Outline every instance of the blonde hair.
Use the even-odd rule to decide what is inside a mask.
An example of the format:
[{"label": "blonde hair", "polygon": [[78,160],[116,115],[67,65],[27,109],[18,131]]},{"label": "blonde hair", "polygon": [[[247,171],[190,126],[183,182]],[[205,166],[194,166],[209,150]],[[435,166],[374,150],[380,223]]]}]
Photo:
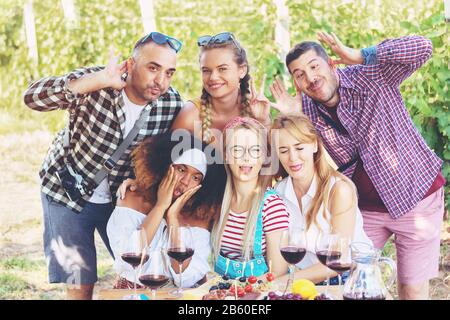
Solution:
[{"label": "blonde hair", "polygon": [[[228,41],[224,43],[211,43],[201,47],[200,56],[205,52],[212,49],[228,49],[233,51],[235,63],[239,66],[245,64],[247,67],[247,73],[240,81],[240,103],[241,105],[240,116],[244,117],[248,117],[252,116],[247,96],[250,93],[249,89],[251,77],[249,73],[250,69],[245,50],[236,39],[233,41]],[[212,142],[212,134],[210,129],[212,123],[211,112],[212,108],[209,93],[202,87],[202,94],[200,100],[200,119],[202,122],[202,140],[207,143]]]},{"label": "blonde hair", "polygon": [[[320,208],[322,208],[322,215],[326,220],[326,208],[328,208],[328,204],[332,182],[330,178],[335,177],[349,183],[352,187],[356,196],[356,189],[352,181],[332,167],[327,160],[325,154],[325,149],[322,141],[310,120],[305,115],[291,115],[289,116],[278,116],[272,125],[270,138],[272,138],[274,130],[282,129],[287,131],[289,134],[302,143],[313,143],[317,144],[317,152],[313,155],[314,163],[314,169],[317,180],[317,191],[313,198],[311,207],[306,214],[306,228],[308,229],[313,222],[320,229],[317,223],[317,218]],[[277,176],[286,177],[288,174],[280,164],[280,170]],[[272,149],[277,149],[274,145],[277,141],[271,141]]]},{"label": "blonde hair", "polygon": [[[242,243],[242,253],[244,257],[249,256],[253,241],[260,207],[264,198],[265,190],[271,185],[272,176],[259,174],[258,178],[257,187],[254,193],[246,196],[252,198],[250,209],[246,221],[244,232],[244,237]],[[227,179],[222,204],[219,220],[214,226],[212,233],[213,259],[217,258],[220,252],[222,238],[226,223],[228,220],[231,204],[232,195],[237,191],[234,188],[233,177],[228,164],[225,162],[225,167]],[[257,134],[263,150],[267,150],[263,153],[266,155],[270,147],[267,143],[267,129],[261,124],[252,118],[251,121],[242,122],[238,122],[233,125],[231,129],[235,130],[242,129],[250,130]],[[226,154],[227,142],[225,131],[223,135],[224,154]],[[242,118],[242,120],[248,119],[250,118]]]}]

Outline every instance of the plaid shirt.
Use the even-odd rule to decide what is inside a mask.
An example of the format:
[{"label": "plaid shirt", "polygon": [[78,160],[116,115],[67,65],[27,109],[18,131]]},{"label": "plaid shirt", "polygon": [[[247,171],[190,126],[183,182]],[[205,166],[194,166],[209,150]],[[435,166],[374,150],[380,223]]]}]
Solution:
[{"label": "plaid shirt", "polygon": [[[85,74],[101,70],[103,67],[80,68],[62,77],[48,77],[35,82],[28,88],[24,95],[24,101],[27,106],[36,111],[68,110],[70,114],[70,120],[68,125],[58,133],[49,149],[39,174],[41,179],[42,192],[48,195],[57,202],[79,213],[97,185],[93,181],[94,176],[102,167],[104,161],[108,159],[118,147],[123,140],[123,133],[125,129],[125,117],[123,109],[124,103],[121,91],[107,88],[81,95],[72,93],[67,87],[67,83],[71,80],[79,78]],[[124,153],[108,176],[111,194],[115,194],[122,181],[133,175],[130,160],[130,154],[136,145],[146,137],[156,135],[167,131],[171,126],[172,122],[182,107],[182,100],[176,90],[169,88],[168,92],[157,100],[147,104],[144,110],[151,109],[147,122],[143,126],[134,140]],[[83,177],[83,183],[88,193],[75,202],[68,199],[55,173],[64,166],[64,158],[63,139],[65,130],[70,130],[70,146],[67,156],[67,161],[77,173]]]},{"label": "plaid shirt", "polygon": [[[428,146],[414,125],[404,104],[400,91],[400,84],[431,57],[432,45],[430,41],[420,36],[409,36],[401,38],[385,40],[376,46],[376,63],[368,65],[356,65],[337,70],[340,81],[339,91],[340,101],[337,107],[337,114],[348,134],[341,133],[329,125],[319,113],[317,108],[326,113],[326,107],[303,95],[303,111],[312,121],[323,140],[327,150],[338,166],[344,165],[359,154],[365,169],[392,218],[396,219],[408,212],[418,204],[429,189],[441,168],[442,162]],[[353,174],[356,163],[343,172],[350,178]]]}]

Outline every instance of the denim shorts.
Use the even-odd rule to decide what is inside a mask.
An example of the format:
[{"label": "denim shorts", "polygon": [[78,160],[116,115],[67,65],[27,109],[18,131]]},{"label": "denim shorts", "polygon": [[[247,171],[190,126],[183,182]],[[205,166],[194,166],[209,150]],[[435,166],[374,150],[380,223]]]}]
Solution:
[{"label": "denim shorts", "polygon": [[87,202],[81,213],[78,214],[66,207],[57,203],[48,196],[41,192],[41,200],[43,208],[44,222],[44,250],[47,262],[49,281],[51,283],[64,283],[76,285],[92,285],[98,280],[97,275],[97,261],[94,234],[95,230],[97,230],[111,255],[112,253],[106,231],[107,223],[114,207],[111,203],[103,204],[98,204]]}]

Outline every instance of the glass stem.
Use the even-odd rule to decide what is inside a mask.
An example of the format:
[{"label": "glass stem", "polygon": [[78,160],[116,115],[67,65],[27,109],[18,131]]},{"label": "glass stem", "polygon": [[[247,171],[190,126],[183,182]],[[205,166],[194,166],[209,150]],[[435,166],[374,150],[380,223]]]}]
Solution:
[{"label": "glass stem", "polygon": [[137,299],[137,271],[138,270],[134,269],[134,299]]},{"label": "glass stem", "polygon": [[328,298],[329,291],[330,279],[330,273],[328,268],[327,267],[326,278],[326,285],[325,294]]},{"label": "glass stem", "polygon": [[151,290],[152,300],[156,300],[156,290],[152,288]]},{"label": "glass stem", "polygon": [[342,293],[343,289],[341,288],[342,282],[341,273],[338,273],[338,287],[340,291],[339,290],[341,297],[342,295]]},{"label": "glass stem", "polygon": [[179,266],[180,278],[179,293],[183,292],[182,291],[182,263],[180,263]]},{"label": "glass stem", "polygon": [[283,295],[288,291],[289,287],[293,282],[294,278],[294,274],[295,268],[292,264],[289,264],[289,275]]}]

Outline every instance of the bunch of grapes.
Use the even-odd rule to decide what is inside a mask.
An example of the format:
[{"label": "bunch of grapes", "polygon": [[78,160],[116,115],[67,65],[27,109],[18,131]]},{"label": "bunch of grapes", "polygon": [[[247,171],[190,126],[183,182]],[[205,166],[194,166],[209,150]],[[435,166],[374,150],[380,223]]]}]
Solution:
[{"label": "bunch of grapes", "polygon": [[288,293],[286,294],[277,294],[276,292],[270,291],[267,296],[267,299],[270,300],[302,300],[302,296],[299,294]]},{"label": "bunch of grapes", "polygon": [[323,293],[322,293],[318,295],[313,299],[316,300],[331,300],[331,298]]}]

